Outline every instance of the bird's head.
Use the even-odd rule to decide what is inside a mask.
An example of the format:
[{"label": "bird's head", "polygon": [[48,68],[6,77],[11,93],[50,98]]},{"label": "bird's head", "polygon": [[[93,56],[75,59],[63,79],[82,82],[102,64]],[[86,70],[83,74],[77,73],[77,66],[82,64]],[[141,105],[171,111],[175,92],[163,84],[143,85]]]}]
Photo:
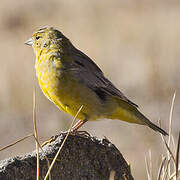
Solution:
[{"label": "bird's head", "polygon": [[41,28],[37,31],[34,33],[33,33],[32,37],[28,39],[25,43],[27,45],[32,46],[36,55],[40,53],[41,51],[45,50],[49,50],[49,48],[54,49],[61,49],[65,43],[69,41],[61,32],[52,27],[45,27]]}]

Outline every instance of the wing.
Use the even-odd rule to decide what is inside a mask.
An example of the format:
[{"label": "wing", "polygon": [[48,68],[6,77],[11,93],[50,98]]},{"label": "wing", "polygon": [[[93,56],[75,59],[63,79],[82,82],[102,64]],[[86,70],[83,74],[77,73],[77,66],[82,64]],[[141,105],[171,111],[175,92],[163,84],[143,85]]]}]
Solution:
[{"label": "wing", "polygon": [[70,52],[72,52],[71,56],[73,59],[75,63],[74,65],[76,66],[77,65],[81,66],[79,67],[85,69],[89,71],[96,72],[102,74],[103,74],[103,73],[99,67],[86,55],[82,52],[74,47],[72,51]]},{"label": "wing", "polygon": [[78,79],[87,86],[95,92],[102,98],[104,97],[104,93],[109,95],[114,96],[117,98],[119,98],[136,107],[137,109],[138,105],[137,105],[131,101],[119,90],[106,78],[105,77],[100,69],[90,58],[80,51],[76,49],[75,50],[73,54],[71,54],[71,57],[74,59],[71,70],[73,70],[74,77],[75,76],[77,76],[77,80]]}]

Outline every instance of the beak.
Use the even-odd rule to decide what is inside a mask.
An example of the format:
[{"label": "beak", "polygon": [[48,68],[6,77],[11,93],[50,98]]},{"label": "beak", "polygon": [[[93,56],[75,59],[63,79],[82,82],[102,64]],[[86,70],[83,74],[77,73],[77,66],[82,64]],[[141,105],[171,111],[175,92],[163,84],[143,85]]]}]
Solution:
[{"label": "beak", "polygon": [[25,42],[23,43],[27,45],[29,46],[32,46],[33,44],[33,40],[34,39],[30,38]]}]

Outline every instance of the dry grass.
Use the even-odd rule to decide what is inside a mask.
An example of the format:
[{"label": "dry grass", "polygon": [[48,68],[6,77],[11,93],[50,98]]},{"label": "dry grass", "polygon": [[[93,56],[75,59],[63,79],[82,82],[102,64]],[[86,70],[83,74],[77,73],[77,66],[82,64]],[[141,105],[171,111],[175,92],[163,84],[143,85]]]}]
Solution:
[{"label": "dry grass", "polygon": [[33,136],[33,134],[28,134],[30,135],[25,136],[22,138],[18,140],[16,140],[16,141],[1,148],[0,147],[0,152],[5,150],[17,144],[18,143],[23,141],[28,138]]},{"label": "dry grass", "polygon": [[[166,155],[162,154],[162,159],[160,163],[158,172],[156,180],[178,180],[180,176],[180,170],[179,166],[180,162],[179,160],[180,146],[180,132],[179,130],[178,141],[176,147],[175,146],[174,138],[172,130],[172,123],[173,117],[172,119],[173,113],[174,105],[176,94],[175,92],[172,101],[170,113],[169,122],[169,132],[168,143],[166,140],[164,136],[162,134],[161,136],[162,142],[163,142],[166,153]],[[146,168],[147,176],[148,180],[153,180],[153,170],[152,166],[153,162],[151,157],[151,153],[149,153],[149,161],[147,161],[147,157],[145,157]]]},{"label": "dry grass", "polygon": [[39,157],[39,145],[38,141],[39,143],[38,136],[37,128],[36,117],[36,96],[35,92],[36,94],[35,90],[35,86],[34,85],[33,96],[33,123],[34,131],[34,135],[36,146],[37,161],[37,180],[39,180],[39,170],[40,166]]},{"label": "dry grass", "polygon": [[47,180],[48,176],[49,176],[50,172],[51,171],[53,167],[55,162],[56,162],[57,158],[59,155],[68,137],[71,131],[75,121],[76,121],[76,119],[81,110],[82,110],[83,106],[81,106],[78,111],[74,118],[73,119],[71,124],[65,137],[61,145],[54,158],[48,170],[44,179],[45,180]]}]

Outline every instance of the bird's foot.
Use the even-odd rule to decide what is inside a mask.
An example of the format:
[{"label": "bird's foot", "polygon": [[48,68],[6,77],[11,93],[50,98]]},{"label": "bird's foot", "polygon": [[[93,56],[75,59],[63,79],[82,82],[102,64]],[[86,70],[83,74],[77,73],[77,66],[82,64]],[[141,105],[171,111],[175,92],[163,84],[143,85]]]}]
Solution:
[{"label": "bird's foot", "polygon": [[57,136],[52,136],[50,139],[44,142],[43,142],[41,146],[43,147],[48,144],[56,140]]},{"label": "bird's foot", "polygon": [[72,131],[71,133],[75,135],[86,136],[88,137],[91,136],[87,131]]},{"label": "bird's foot", "polygon": [[[69,131],[61,131],[60,134],[57,135],[53,136],[48,140],[42,143],[44,144],[41,145],[42,147],[56,140],[58,136],[62,135],[61,134],[66,135],[68,132],[69,134]],[[86,131],[81,131],[73,130],[73,128],[70,132],[71,136],[72,135],[76,135],[90,137],[91,135]]]},{"label": "bird's foot", "polygon": [[[71,135],[76,135],[85,136],[89,136],[87,137],[92,136],[86,131],[79,131],[72,129],[70,132]],[[59,135],[62,134],[66,134],[70,131],[61,131]]]}]

